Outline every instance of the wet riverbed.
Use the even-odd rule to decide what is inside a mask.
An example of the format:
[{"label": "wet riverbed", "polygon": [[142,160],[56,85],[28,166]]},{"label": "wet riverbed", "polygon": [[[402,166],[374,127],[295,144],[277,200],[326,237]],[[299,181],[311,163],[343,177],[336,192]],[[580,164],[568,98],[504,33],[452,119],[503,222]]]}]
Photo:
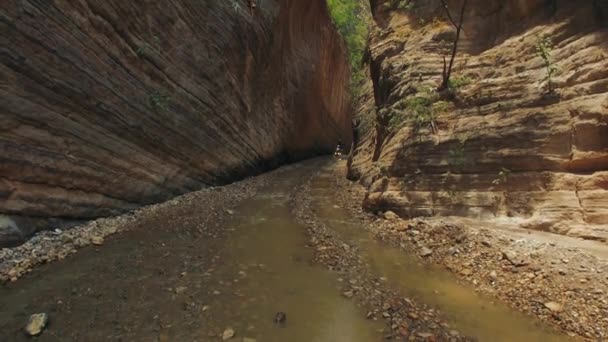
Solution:
[{"label": "wet riverbed", "polygon": [[391,287],[419,302],[429,304],[439,308],[450,325],[466,335],[475,337],[482,341],[567,341],[566,337],[551,330],[534,319],[512,310],[505,305],[475,292],[473,288],[460,284],[452,274],[441,268],[421,264],[415,256],[405,254],[403,250],[390,246],[373,238],[372,234],[364,229],[357,220],[352,218],[348,210],[338,206],[332,196],[335,190],[332,183],[333,172],[323,172],[313,179],[312,187],[313,205],[318,218],[347,241],[359,247],[362,254],[376,276],[386,278]]},{"label": "wet riverbed", "polygon": [[[0,287],[0,341],[27,341],[23,328],[30,313],[45,312],[50,315],[50,324],[37,341],[221,341],[225,332],[234,331],[233,341],[251,340],[273,342],[363,342],[383,340],[383,322],[365,319],[366,311],[341,295],[341,284],[337,275],[311,262],[313,254],[305,227],[297,223],[290,210],[290,194],[317,169],[322,161],[316,160],[290,167],[279,173],[257,195],[238,204],[225,203],[213,224],[201,225],[210,215],[204,202],[192,201],[139,219],[136,228],[107,240],[103,246],[85,248],[69,259],[40,267],[18,281]],[[471,289],[460,285],[447,272],[419,265],[414,258],[405,257],[403,252],[380,244],[352,220],[346,210],[336,207],[328,174],[314,179],[314,204],[320,219],[345,238],[356,243],[377,276],[387,278],[390,284],[412,298],[441,308],[455,328],[482,341],[559,341],[563,339],[535,324],[532,320],[478,295]],[[286,312],[287,320],[279,325],[274,322],[276,312]]]},{"label": "wet riverbed", "polygon": [[[46,311],[50,317],[50,325],[37,340],[43,341],[220,341],[225,331],[235,331],[234,342],[249,338],[259,341],[321,341],[376,341],[381,339],[382,324],[365,319],[365,314],[353,302],[341,296],[337,277],[320,266],[311,263],[312,251],[307,246],[306,229],[294,221],[289,209],[289,195],[297,185],[317,168],[318,160],[283,171],[254,197],[226,211],[225,217],[214,226],[200,227],[201,211],[196,203],[142,220],[140,227],[108,240],[104,246],[86,248],[70,259],[40,267],[29,275],[0,289],[0,341],[24,341],[29,339],[22,333],[29,314]],[[276,312],[284,312],[288,316],[284,323],[276,324],[274,320]]]}]

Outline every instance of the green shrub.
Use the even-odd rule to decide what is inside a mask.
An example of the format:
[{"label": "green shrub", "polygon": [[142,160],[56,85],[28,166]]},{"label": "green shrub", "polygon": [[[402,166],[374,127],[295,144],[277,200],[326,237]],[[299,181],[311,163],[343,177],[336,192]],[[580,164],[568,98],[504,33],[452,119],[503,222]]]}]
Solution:
[{"label": "green shrub", "polygon": [[445,101],[439,101],[439,96],[431,91],[429,88],[418,93],[418,95],[411,97],[404,101],[399,102],[392,111],[389,125],[394,128],[398,127],[405,122],[409,121],[416,130],[423,128],[429,128],[434,132],[436,129],[436,116],[441,113],[446,112],[450,105]]},{"label": "green shrub", "polygon": [[361,69],[364,52],[366,47],[368,31],[368,22],[370,19],[369,6],[367,2],[363,0],[327,0],[327,5],[334,24],[344,40],[347,50],[351,72],[351,91],[354,99],[359,95],[360,89],[365,76]]},{"label": "green shrub", "polygon": [[550,93],[554,92],[553,77],[558,73],[558,68],[554,64],[552,56],[552,49],[553,45],[551,41],[548,37],[538,38],[536,45],[537,55],[542,58],[545,69],[545,77],[543,80],[547,82],[547,89]]},{"label": "green shrub", "polygon": [[168,109],[168,105],[170,100],[170,97],[164,93],[160,92],[162,91],[154,90],[156,91],[151,92],[148,97],[148,102],[151,107],[156,110],[164,110]]},{"label": "green shrub", "polygon": [[468,139],[461,137],[458,144],[454,147],[450,148],[448,151],[448,160],[450,165],[461,168],[466,164],[465,145]]},{"label": "green shrub", "polygon": [[472,80],[468,77],[464,76],[460,77],[451,77],[448,81],[448,88],[452,90],[457,90],[464,86],[471,84]]}]

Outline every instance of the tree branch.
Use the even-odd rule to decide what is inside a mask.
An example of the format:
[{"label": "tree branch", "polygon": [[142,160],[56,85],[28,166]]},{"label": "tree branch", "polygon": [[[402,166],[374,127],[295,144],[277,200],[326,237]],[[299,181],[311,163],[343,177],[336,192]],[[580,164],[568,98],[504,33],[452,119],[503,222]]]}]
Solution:
[{"label": "tree branch", "polygon": [[451,15],[449,8],[445,0],[441,0],[442,5],[444,8],[449,20],[456,29],[458,26]]},{"label": "tree branch", "polygon": [[456,28],[456,35],[453,46],[449,65],[446,72],[445,67],[445,57],[444,60],[444,73],[442,82],[438,90],[443,90],[447,89],[449,85],[449,81],[451,74],[454,62],[457,52],[458,44],[460,37],[461,32],[464,19],[464,15],[468,1],[469,0],[464,0],[461,8],[459,22],[456,26],[450,13],[445,0],[441,0],[442,3],[450,20]]}]

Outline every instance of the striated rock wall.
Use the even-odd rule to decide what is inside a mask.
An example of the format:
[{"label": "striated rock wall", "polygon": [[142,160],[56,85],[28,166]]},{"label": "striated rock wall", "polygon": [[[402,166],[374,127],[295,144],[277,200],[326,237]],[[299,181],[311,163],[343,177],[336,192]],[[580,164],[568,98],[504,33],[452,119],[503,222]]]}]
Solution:
[{"label": "striated rock wall", "polygon": [[[608,3],[600,1],[492,1],[470,0],[452,79],[468,80],[453,90],[454,96],[433,109],[434,120],[418,120],[409,100],[419,96],[440,96],[427,89],[436,89],[441,80],[444,56],[449,60],[455,29],[445,18],[439,1],[417,1],[411,10],[390,10],[380,1],[371,1],[376,25],[371,38],[368,64],[373,83],[373,101],[376,109],[371,111],[369,101],[360,107],[376,120],[376,129],[370,129],[356,151],[349,174],[370,187],[364,206],[371,210],[392,210],[405,217],[428,216],[461,216],[510,222],[522,227],[607,241],[608,235],[608,28]],[[538,42],[544,37],[553,44],[550,56],[558,70],[553,79],[555,93],[548,92],[545,64],[537,52]],[[449,1],[453,16],[457,19],[460,1]],[[404,116],[402,124],[389,123],[387,119],[397,115]]]},{"label": "striated rock wall", "polygon": [[264,0],[252,14],[245,0],[108,1],[86,0],[6,0],[0,6],[0,221],[6,229],[0,231],[0,244],[21,239],[23,235],[45,226],[39,218],[84,219],[113,215],[210,185],[220,184],[316,153],[331,151],[339,137],[346,142],[350,139],[349,100],[347,90],[349,72],[342,41],[331,23],[324,0]]}]

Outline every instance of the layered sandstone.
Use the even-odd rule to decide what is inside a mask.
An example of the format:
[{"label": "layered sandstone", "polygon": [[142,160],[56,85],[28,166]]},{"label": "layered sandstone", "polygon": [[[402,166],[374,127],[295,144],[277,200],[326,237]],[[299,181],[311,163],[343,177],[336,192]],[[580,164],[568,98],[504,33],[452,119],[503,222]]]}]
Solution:
[{"label": "layered sandstone", "polygon": [[[416,2],[412,9],[392,10],[379,1],[372,1],[375,23],[370,43],[369,66],[373,84],[373,106],[364,101],[361,111],[367,110],[376,123],[376,129],[370,129],[355,153],[349,173],[351,177],[361,179],[370,189],[364,204],[369,210],[392,210],[405,217],[428,216],[461,216],[509,222],[528,228],[607,241],[608,235],[608,30],[608,7],[600,1],[492,1],[470,0],[453,77],[469,79],[468,83],[454,90],[455,98],[447,98],[447,109],[436,113],[434,124],[414,125],[413,112],[407,105],[408,99],[421,95],[423,89],[436,89],[441,80],[444,56],[449,60],[455,29],[446,19],[438,1]],[[548,91],[545,64],[536,50],[542,38],[552,42],[551,58],[558,69],[554,79],[555,92]],[[383,125],[382,115],[390,116],[396,113],[406,116],[405,122],[398,125]],[[457,20],[460,1],[449,1],[452,12]]]},{"label": "layered sandstone", "polygon": [[347,141],[350,125],[347,87],[349,76],[343,45],[329,18],[324,0],[263,0],[252,14],[245,0],[107,1],[81,0],[29,1],[7,0],[0,7],[1,50],[0,56],[0,225],[6,227],[0,234],[0,243],[18,240],[25,234],[45,226],[48,218],[78,220],[113,215],[210,185],[220,184],[265,170],[283,162],[330,150],[339,138]]}]

